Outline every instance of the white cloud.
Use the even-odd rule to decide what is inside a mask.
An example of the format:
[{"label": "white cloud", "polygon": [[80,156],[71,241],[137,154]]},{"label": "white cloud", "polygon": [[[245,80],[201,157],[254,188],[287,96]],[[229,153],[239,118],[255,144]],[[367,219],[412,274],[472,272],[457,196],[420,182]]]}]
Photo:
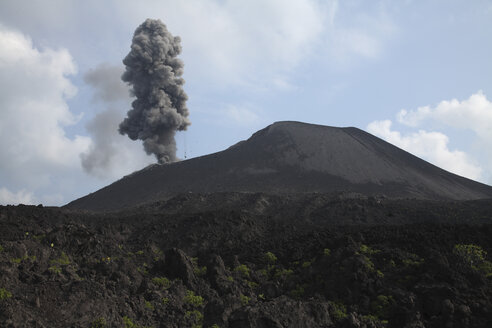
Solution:
[{"label": "white cloud", "polygon": [[3,187],[1,188],[0,189],[0,204],[2,205],[6,205],[29,204],[34,204],[33,194],[31,192],[27,192],[24,190],[19,191],[15,193],[14,193]]},{"label": "white cloud", "polygon": [[[193,72],[200,72],[212,79],[219,79],[241,84],[261,81],[274,72],[287,71],[298,65],[312,50],[323,29],[324,13],[317,2],[308,0],[292,1],[272,0],[268,1],[256,0],[221,1],[198,1],[174,2],[163,4],[159,10],[175,29],[171,32],[182,36],[185,61]],[[165,14],[170,8],[180,13],[177,20]],[[187,56],[198,52],[201,56]]]},{"label": "white cloud", "polygon": [[397,118],[399,122],[408,126],[415,127],[419,126],[426,121],[432,121],[458,129],[473,131],[476,135],[492,144],[492,102],[488,100],[485,94],[481,90],[472,95],[468,99],[461,101],[454,99],[447,101],[442,101],[435,107],[425,106],[417,108],[414,112],[403,109],[398,113]]},{"label": "white cloud", "polygon": [[371,133],[417,156],[427,160],[435,165],[451,172],[471,179],[478,180],[482,179],[482,168],[471,160],[469,155],[462,151],[456,150],[450,150],[448,146],[449,139],[445,134],[438,132],[427,132],[422,130],[404,135],[397,131],[391,129],[392,123],[389,119],[382,121],[374,121],[367,126],[367,130]]},{"label": "white cloud", "polygon": [[[70,111],[66,101],[76,93],[76,89],[67,77],[76,73],[76,67],[69,52],[65,49],[35,48],[30,38],[18,32],[0,26],[0,149],[0,180],[4,188],[16,189],[20,184],[31,191],[48,185],[53,178],[62,171],[80,169],[79,154],[88,148],[90,141],[89,137],[77,136],[70,138],[65,135],[64,126],[75,124],[78,119]],[[14,194],[22,198],[27,194],[21,192]]]}]

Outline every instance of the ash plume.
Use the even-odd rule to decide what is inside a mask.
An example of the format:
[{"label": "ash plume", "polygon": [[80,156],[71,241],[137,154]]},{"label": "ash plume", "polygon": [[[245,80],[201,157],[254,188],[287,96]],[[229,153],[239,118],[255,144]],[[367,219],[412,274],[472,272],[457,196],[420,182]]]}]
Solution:
[{"label": "ash plume", "polygon": [[184,80],[181,76],[183,72],[183,62],[176,57],[181,53],[180,37],[174,37],[160,20],[148,19],[135,30],[130,51],[123,61],[127,69],[122,76],[122,80],[131,86],[131,92],[136,98],[132,103],[132,109],[128,111],[127,116],[119,126],[119,132],[126,135],[133,140],[143,140],[144,149],[149,154],[154,154],[160,163],[164,163],[176,161],[176,143],[174,138],[176,131],[186,130],[190,123],[188,117],[189,113],[186,104],[187,96],[183,89]]}]

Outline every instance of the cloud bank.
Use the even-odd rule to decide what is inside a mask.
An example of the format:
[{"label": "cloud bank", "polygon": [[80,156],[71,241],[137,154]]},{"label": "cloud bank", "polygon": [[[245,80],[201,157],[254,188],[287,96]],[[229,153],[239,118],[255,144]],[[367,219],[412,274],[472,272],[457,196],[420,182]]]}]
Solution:
[{"label": "cloud bank", "polygon": [[[77,135],[70,137],[65,134],[64,127],[77,123],[78,118],[71,113],[66,101],[75,95],[77,90],[67,77],[77,72],[76,66],[67,49],[35,48],[30,38],[16,31],[0,26],[0,150],[0,177],[3,202],[18,199],[23,202],[34,201],[32,194],[16,190],[17,186],[21,185],[26,189],[33,191],[48,186],[52,181],[55,174],[79,169],[78,155],[89,147],[90,141],[88,137]],[[36,201],[42,201],[44,197],[37,197]]]},{"label": "cloud bank", "polygon": [[[409,128],[417,131],[404,134],[392,128],[392,120],[374,121],[367,126],[368,131],[395,145],[427,160],[436,165],[456,174],[487,183],[492,182],[490,170],[485,170],[483,163],[489,168],[492,164],[492,103],[487,98],[483,91],[479,91],[462,101],[456,99],[440,101],[436,106],[423,106],[411,111],[403,109],[396,114],[397,122]],[[459,132],[473,132],[473,137],[466,151],[458,150],[451,150],[449,145],[452,140],[445,134],[441,132],[423,130],[428,125],[449,128],[455,131],[454,135],[459,135]],[[483,160],[480,165],[477,161],[479,158]]]}]

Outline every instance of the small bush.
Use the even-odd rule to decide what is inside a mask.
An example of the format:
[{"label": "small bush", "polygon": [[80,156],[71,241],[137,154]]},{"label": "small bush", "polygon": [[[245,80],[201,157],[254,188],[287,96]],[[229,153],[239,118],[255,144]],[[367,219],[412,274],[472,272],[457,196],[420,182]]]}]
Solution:
[{"label": "small bush", "polygon": [[326,256],[330,256],[331,254],[331,250],[329,248],[325,248],[323,251],[323,254]]},{"label": "small bush", "polygon": [[379,318],[387,318],[389,314],[390,310],[390,308],[394,303],[393,297],[391,296],[382,295],[378,295],[376,299],[377,300],[372,301],[371,304],[371,308],[375,315]]},{"label": "small bush", "polygon": [[186,293],[186,295],[184,299],[184,302],[189,304],[195,307],[198,307],[203,306],[204,298],[198,295],[195,295],[193,291],[189,290],[187,290]]},{"label": "small bush", "polygon": [[90,328],[106,328],[106,321],[103,317],[99,317],[101,318],[98,318],[92,322]]},{"label": "small bush", "polygon": [[335,321],[339,321],[347,317],[348,316],[346,308],[344,304],[339,302],[331,302],[330,300],[329,304],[331,305],[332,309],[332,315],[335,320]]},{"label": "small bush", "polygon": [[302,263],[302,268],[307,268],[311,266],[312,265],[312,261],[306,261]]},{"label": "small bush", "polygon": [[124,327],[127,328],[151,328],[149,327],[142,326],[134,323],[133,322],[129,317],[125,316],[123,317]]},{"label": "small bush", "polygon": [[365,254],[371,255],[376,254],[380,252],[380,250],[376,250],[366,245],[362,244],[359,249],[360,253]]},{"label": "small bush", "polygon": [[201,326],[203,319],[203,315],[200,311],[196,310],[192,310],[194,311],[186,311],[185,313],[185,317],[186,319],[190,319],[195,322],[194,323],[193,327],[201,327]]},{"label": "small bush", "polygon": [[171,282],[168,278],[164,277],[154,277],[152,280],[153,283],[163,288],[163,289],[167,289],[170,288],[171,284]]},{"label": "small bush", "polygon": [[293,274],[293,270],[289,269],[280,269],[282,270],[277,270],[274,276],[276,278],[285,278]]},{"label": "small bush", "polygon": [[203,267],[195,267],[194,269],[194,273],[198,276],[204,276],[207,272],[207,267],[205,266],[201,266]]},{"label": "small bush", "polygon": [[66,265],[70,264],[70,262],[69,258],[65,252],[62,252],[61,256],[58,258],[50,261],[51,264],[56,265]]},{"label": "small bush", "polygon": [[249,304],[250,299],[251,298],[245,295],[241,294],[240,295],[241,304],[244,306]]},{"label": "small bush", "polygon": [[266,252],[264,257],[267,262],[272,264],[276,262],[277,261],[277,257],[271,252]]},{"label": "small bush", "polygon": [[56,274],[61,274],[62,270],[59,266],[55,265],[48,267],[48,269],[49,271]]},{"label": "small bush", "polygon": [[4,251],[4,247],[3,249],[2,245],[0,245],[0,252]]},{"label": "small bush", "polygon": [[149,301],[145,301],[145,307],[150,310],[154,310],[154,305]]},{"label": "small bush", "polygon": [[246,277],[249,277],[250,275],[250,271],[248,267],[244,264],[241,264],[235,268],[235,271],[240,273],[241,274]]},{"label": "small bush", "polygon": [[169,298],[167,297],[163,297],[162,296],[161,301],[163,305],[167,305],[169,302]]},{"label": "small bush", "polygon": [[12,294],[4,288],[0,288],[0,300],[2,300],[7,299],[12,297]]}]

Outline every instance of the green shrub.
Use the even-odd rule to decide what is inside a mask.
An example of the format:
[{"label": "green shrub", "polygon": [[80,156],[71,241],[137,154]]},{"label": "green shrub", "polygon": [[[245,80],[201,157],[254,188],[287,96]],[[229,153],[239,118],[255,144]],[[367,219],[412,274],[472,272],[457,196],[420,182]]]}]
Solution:
[{"label": "green shrub", "polygon": [[330,301],[329,304],[331,305],[332,309],[332,315],[335,320],[335,321],[339,321],[347,317],[348,315],[346,311],[346,307],[343,303],[339,302],[334,302]]},{"label": "green shrub", "polygon": [[472,266],[476,264],[484,261],[487,254],[480,246],[471,244],[458,244],[454,246],[453,252],[459,256],[467,262]]},{"label": "green shrub", "polygon": [[488,261],[483,261],[483,262],[479,264],[476,266],[477,270],[481,272],[488,278],[492,278],[492,262]]},{"label": "green shrub", "polygon": [[203,267],[195,267],[194,269],[194,273],[198,276],[204,276],[207,272],[207,267],[205,266],[201,266]]},{"label": "green shrub", "polygon": [[365,254],[371,255],[376,254],[380,252],[380,250],[376,250],[366,245],[362,244],[359,249],[360,253]]},{"label": "green shrub", "polygon": [[374,314],[379,318],[387,318],[390,312],[390,308],[394,303],[393,297],[391,296],[382,295],[378,295],[376,299],[377,300],[372,301],[371,304],[371,308]]},{"label": "green shrub", "polygon": [[12,294],[4,288],[0,288],[0,300],[2,300],[7,299],[12,297]]},{"label": "green shrub", "polygon": [[61,274],[62,270],[59,266],[55,265],[48,267],[48,269],[49,271],[54,273],[57,274]]},{"label": "green shrub", "polygon": [[277,261],[277,257],[271,252],[266,252],[264,256],[267,262],[272,264],[276,262]]},{"label": "green shrub", "polygon": [[69,258],[65,252],[62,252],[61,256],[58,258],[50,261],[51,264],[56,265],[66,265],[70,264],[70,262]]},{"label": "green shrub", "polygon": [[302,263],[302,268],[307,268],[311,266],[312,265],[312,261],[306,261]]},{"label": "green shrub", "polygon": [[198,295],[195,295],[193,291],[189,290],[187,290],[186,293],[186,295],[184,299],[184,302],[189,304],[195,307],[198,307],[203,306],[204,298]]},{"label": "green shrub", "polygon": [[249,277],[250,275],[250,270],[245,264],[241,264],[235,268],[235,271],[240,273],[241,274],[246,277]]},{"label": "green shrub", "polygon": [[364,260],[366,269],[370,272],[374,272],[375,270],[375,266],[371,259],[365,255],[362,255]]},{"label": "green shrub", "polygon": [[161,300],[163,305],[167,305],[169,302],[169,298],[167,297],[162,297]]},{"label": "green shrub", "polygon": [[149,301],[145,301],[145,307],[150,310],[154,310],[154,305]]},{"label": "green shrub", "polygon": [[210,328],[219,328],[221,327],[216,324],[212,324],[214,325],[210,326]]},{"label": "green shrub", "polygon": [[153,283],[163,288],[163,289],[167,289],[170,288],[171,284],[171,282],[168,278],[164,277],[154,277],[152,280]]},{"label": "green shrub", "polygon": [[2,245],[0,245],[0,252],[4,251],[4,247],[3,249]]},{"label": "green shrub", "polygon": [[293,274],[293,270],[289,269],[280,269],[278,270],[277,270],[274,276],[276,278],[282,278],[287,277]]},{"label": "green shrub", "polygon": [[195,322],[194,323],[193,327],[201,327],[203,319],[203,314],[199,311],[195,309],[196,310],[190,311],[186,311],[185,313],[185,317],[186,319],[190,319]]},{"label": "green shrub", "polygon": [[244,306],[248,304],[249,304],[250,299],[251,298],[245,295],[241,294],[240,295],[241,304]]},{"label": "green shrub", "polygon": [[46,236],[45,234],[41,234],[39,235],[34,235],[33,237],[36,241],[41,242]]},{"label": "green shrub", "polygon": [[152,327],[148,327],[142,326],[138,324],[133,323],[133,322],[129,317],[125,316],[123,317],[124,327],[127,328],[150,328]]},{"label": "green shrub", "polygon": [[233,282],[234,280],[235,279],[231,276],[227,276],[226,278],[229,282]]},{"label": "green shrub", "polygon": [[323,254],[326,256],[330,256],[331,254],[331,250],[329,248],[325,248],[323,251]]},{"label": "green shrub", "polygon": [[106,328],[106,321],[103,317],[99,317],[101,318],[98,318],[92,322],[90,328]]},{"label": "green shrub", "polygon": [[258,283],[251,281],[246,281],[250,288],[254,289],[258,287]]}]

